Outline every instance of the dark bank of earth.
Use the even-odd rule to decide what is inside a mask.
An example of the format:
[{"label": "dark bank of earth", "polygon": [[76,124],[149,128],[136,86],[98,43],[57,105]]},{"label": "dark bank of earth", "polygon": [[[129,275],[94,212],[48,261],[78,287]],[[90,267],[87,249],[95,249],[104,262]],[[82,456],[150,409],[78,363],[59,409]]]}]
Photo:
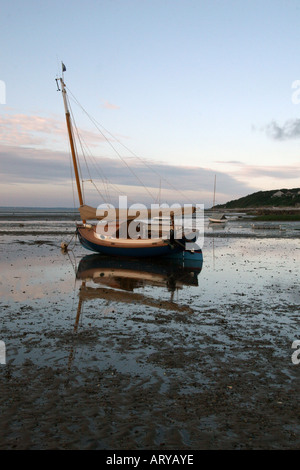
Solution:
[{"label": "dark bank of earth", "polygon": [[300,188],[295,188],[291,189],[286,189],[263,191],[259,191],[249,195],[240,198],[235,200],[230,201],[225,204],[219,205],[215,207],[226,209],[250,209],[261,209],[259,210],[269,209],[273,210],[284,209],[287,211],[291,211],[295,209],[300,209]]}]

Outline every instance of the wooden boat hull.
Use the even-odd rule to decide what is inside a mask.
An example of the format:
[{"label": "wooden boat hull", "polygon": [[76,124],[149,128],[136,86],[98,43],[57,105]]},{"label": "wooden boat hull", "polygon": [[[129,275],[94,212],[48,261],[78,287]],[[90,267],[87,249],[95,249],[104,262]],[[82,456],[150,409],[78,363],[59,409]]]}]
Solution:
[{"label": "wooden boat hull", "polygon": [[175,240],[171,244],[170,240],[162,239],[148,239],[142,240],[122,239],[99,237],[93,227],[87,228],[89,227],[77,227],[77,233],[79,240],[83,247],[93,252],[100,253],[110,256],[148,257],[165,256],[181,253],[185,251],[185,239]]},{"label": "wooden boat hull", "polygon": [[226,223],[226,219],[217,219],[209,218],[209,222],[212,223],[224,224]]}]

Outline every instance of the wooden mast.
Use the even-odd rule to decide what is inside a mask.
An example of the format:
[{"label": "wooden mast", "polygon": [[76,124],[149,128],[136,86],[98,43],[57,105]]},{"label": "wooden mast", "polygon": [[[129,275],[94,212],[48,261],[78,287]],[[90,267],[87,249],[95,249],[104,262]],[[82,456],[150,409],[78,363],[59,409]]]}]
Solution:
[{"label": "wooden mast", "polygon": [[[64,103],[66,119],[68,134],[70,143],[72,159],[73,163],[74,170],[78,194],[80,206],[83,206],[84,202],[83,201],[82,191],[80,181],[76,154],[74,142],[73,137],[72,127],[71,123],[71,119],[69,110],[66,95],[65,85],[62,77],[61,79],[60,77],[61,89]],[[64,71],[64,67],[63,65],[63,69]]]}]

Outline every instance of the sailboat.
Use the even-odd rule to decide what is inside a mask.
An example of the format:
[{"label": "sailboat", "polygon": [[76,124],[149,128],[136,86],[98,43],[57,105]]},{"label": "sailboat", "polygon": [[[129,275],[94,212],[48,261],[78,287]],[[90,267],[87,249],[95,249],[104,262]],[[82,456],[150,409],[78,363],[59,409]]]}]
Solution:
[{"label": "sailboat", "polygon": [[216,176],[215,174],[214,185],[214,191],[213,204],[213,208],[212,206],[213,213],[212,217],[209,218],[209,222],[212,223],[225,224],[227,220],[225,215],[222,213],[215,213],[215,203],[216,185]]},{"label": "sailboat", "polygon": [[[62,62],[62,72],[61,77],[56,79],[57,87],[62,93],[69,141],[79,202],[79,209],[81,221],[76,227],[76,233],[82,246],[91,251],[111,256],[146,257],[189,255],[202,256],[202,251],[196,243],[197,237],[197,230],[177,230],[175,224],[175,217],[180,217],[182,221],[187,216],[192,216],[196,211],[196,207],[190,204],[176,209],[160,208],[159,216],[169,215],[169,230],[164,232],[160,226],[156,233],[151,226],[151,221],[153,217],[152,209],[130,213],[126,207],[115,208],[108,204],[100,210],[85,204],[83,195],[78,156],[76,148],[71,116],[64,77],[65,66]],[[129,236],[131,223],[140,225],[140,233],[133,237]]]}]

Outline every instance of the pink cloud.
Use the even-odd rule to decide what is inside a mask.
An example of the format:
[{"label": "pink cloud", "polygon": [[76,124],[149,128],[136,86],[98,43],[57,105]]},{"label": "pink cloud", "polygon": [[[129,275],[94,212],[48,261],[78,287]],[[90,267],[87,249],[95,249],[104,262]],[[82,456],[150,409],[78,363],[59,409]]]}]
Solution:
[{"label": "pink cloud", "polygon": [[104,108],[107,109],[116,110],[114,109],[119,109],[121,108],[117,105],[111,103],[107,101],[105,101],[103,105]]},{"label": "pink cloud", "polygon": [[[65,121],[56,119],[52,117],[46,117],[34,115],[16,114],[11,115],[0,115],[0,137],[2,144],[18,146],[41,146],[46,147],[52,144],[63,144],[63,148],[68,141],[66,125]],[[89,142],[89,145],[94,146],[100,142],[104,141],[103,136],[99,133],[87,130],[80,130],[81,136],[85,142]]]},{"label": "pink cloud", "polygon": [[294,179],[295,175],[299,174],[299,170],[300,168],[299,164],[289,165],[251,165],[240,162],[222,162],[225,163],[231,163],[235,166],[235,170],[233,167],[231,174],[237,176],[241,176],[249,178],[268,177],[276,179]]}]

